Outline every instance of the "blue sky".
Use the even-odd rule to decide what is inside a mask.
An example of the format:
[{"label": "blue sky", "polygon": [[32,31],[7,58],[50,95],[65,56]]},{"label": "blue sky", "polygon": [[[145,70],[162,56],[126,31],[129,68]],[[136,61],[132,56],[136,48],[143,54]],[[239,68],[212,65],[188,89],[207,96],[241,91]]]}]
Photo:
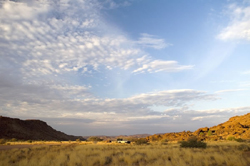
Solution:
[{"label": "blue sky", "polygon": [[81,135],[112,135],[149,133],[149,134],[188,130],[193,131],[200,127],[210,127],[223,122],[232,116],[241,115],[250,112],[249,98],[250,78],[250,0],[241,1],[227,0],[216,1],[208,0],[179,1],[161,0],[106,0],[102,1],[94,0],[68,0],[8,1],[0,1],[0,115],[25,119],[31,118],[43,120],[56,129],[68,134]]}]

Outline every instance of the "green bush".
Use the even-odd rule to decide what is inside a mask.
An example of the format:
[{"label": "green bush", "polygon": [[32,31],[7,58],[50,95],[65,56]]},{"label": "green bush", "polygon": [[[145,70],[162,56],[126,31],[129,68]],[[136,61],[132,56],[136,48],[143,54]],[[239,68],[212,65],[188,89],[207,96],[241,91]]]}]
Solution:
[{"label": "green bush", "polygon": [[212,134],[211,130],[209,130],[207,134],[209,136],[213,135]]},{"label": "green bush", "polygon": [[145,144],[143,145],[147,144],[148,144],[148,143],[147,139],[143,138],[138,138],[140,139],[135,140],[135,144],[138,145],[142,145]]},{"label": "green bush", "polygon": [[6,142],[6,140],[4,139],[0,139],[0,144],[5,144]]},{"label": "green bush", "polygon": [[98,138],[100,137],[92,136],[94,137],[90,137],[89,136],[88,141],[103,141],[103,139]]},{"label": "green bush", "polygon": [[160,141],[161,145],[167,145],[168,141],[167,139],[163,139]]},{"label": "green bush", "polygon": [[236,140],[235,139],[235,137],[231,136],[227,137],[227,140],[232,141]]},{"label": "green bush", "polygon": [[32,143],[32,140],[27,140],[28,143]]},{"label": "green bush", "polygon": [[240,142],[244,142],[246,141],[241,138],[237,138],[239,139],[235,139],[235,141]]},{"label": "green bush", "polygon": [[191,137],[186,141],[181,141],[180,143],[180,147],[188,148],[186,147],[193,148],[206,148],[207,146],[207,144],[205,142],[199,141],[198,140],[196,137]]},{"label": "green bush", "polygon": [[15,138],[13,138],[9,141],[13,142],[17,142],[17,139]]},{"label": "green bush", "polygon": [[82,141],[79,139],[80,138],[76,139],[76,142],[80,143]]}]

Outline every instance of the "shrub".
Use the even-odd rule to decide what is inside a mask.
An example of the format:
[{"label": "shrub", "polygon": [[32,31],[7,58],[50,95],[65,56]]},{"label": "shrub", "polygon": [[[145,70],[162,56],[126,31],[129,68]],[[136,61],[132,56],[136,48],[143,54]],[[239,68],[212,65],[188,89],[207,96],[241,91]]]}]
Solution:
[{"label": "shrub", "polygon": [[198,140],[196,137],[191,137],[186,141],[179,142],[181,143],[180,146],[180,147],[184,147],[184,148],[188,147],[193,148],[206,148],[207,146],[207,144],[205,142],[199,141]]},{"label": "shrub", "polygon": [[147,139],[143,138],[140,138],[136,140],[135,143],[137,145],[142,145],[145,144],[143,145],[147,144],[148,144],[148,143]]},{"label": "shrub", "polygon": [[80,138],[76,139],[76,142],[80,143],[82,141],[79,139]]},{"label": "shrub", "polygon": [[228,139],[227,140],[231,141],[235,140],[235,137],[231,136],[230,136],[226,138]]},{"label": "shrub", "polygon": [[6,142],[6,140],[4,139],[0,139],[0,144],[5,144]]},{"label": "shrub", "polygon": [[161,145],[167,145],[168,141],[167,139],[162,139],[161,141]]},{"label": "shrub", "polygon": [[239,139],[235,139],[235,141],[240,142],[244,142],[246,141],[241,138],[237,138]]},{"label": "shrub", "polygon": [[209,130],[207,134],[209,136],[213,135],[212,134],[211,130]]},{"label": "shrub", "polygon": [[92,136],[94,137],[89,137],[88,140],[91,141],[103,141],[103,139],[98,138],[100,137]]},{"label": "shrub", "polygon": [[28,143],[32,143],[32,140],[27,140]]},{"label": "shrub", "polygon": [[14,142],[18,141],[17,140],[16,138],[13,138],[9,141]]}]

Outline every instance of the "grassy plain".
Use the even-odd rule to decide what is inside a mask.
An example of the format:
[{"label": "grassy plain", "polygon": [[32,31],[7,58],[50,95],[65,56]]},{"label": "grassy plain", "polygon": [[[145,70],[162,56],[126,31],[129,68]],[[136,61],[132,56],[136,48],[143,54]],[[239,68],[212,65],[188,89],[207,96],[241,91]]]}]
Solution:
[{"label": "grassy plain", "polygon": [[60,142],[62,143],[54,142],[56,144],[51,146],[52,142],[47,145],[43,142],[32,142],[32,144],[41,144],[41,145],[28,148],[4,150],[0,150],[0,166],[47,166],[51,165],[56,166],[250,166],[250,144],[245,142],[244,143],[232,142],[208,142],[208,145],[206,149],[189,148],[180,148],[179,143],[169,143],[165,145],[158,143],[147,145],[116,144],[112,143],[97,143],[85,142],[77,143],[73,141],[69,142]]}]

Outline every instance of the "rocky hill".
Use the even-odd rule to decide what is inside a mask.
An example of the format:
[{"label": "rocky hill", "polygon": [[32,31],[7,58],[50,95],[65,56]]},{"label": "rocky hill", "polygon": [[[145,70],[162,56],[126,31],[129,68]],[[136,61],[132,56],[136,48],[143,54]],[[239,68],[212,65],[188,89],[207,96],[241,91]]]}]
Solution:
[{"label": "rocky hill", "polygon": [[78,136],[72,136],[56,130],[49,126],[47,123],[40,120],[23,120],[6,117],[0,116],[0,138],[11,139],[11,138],[15,138],[21,140],[58,140],[62,141],[65,140],[70,140],[83,139],[82,137]]},{"label": "rocky hill", "polygon": [[151,136],[145,137],[150,141],[159,141],[163,140],[176,141],[187,140],[189,137],[194,136],[198,137],[201,140],[224,140],[229,138],[230,137],[246,139],[250,139],[250,113],[248,113],[248,114],[240,116],[231,117],[228,121],[220,124],[219,125],[208,128],[209,127],[200,128],[194,132],[186,131],[175,133],[156,134]]}]

